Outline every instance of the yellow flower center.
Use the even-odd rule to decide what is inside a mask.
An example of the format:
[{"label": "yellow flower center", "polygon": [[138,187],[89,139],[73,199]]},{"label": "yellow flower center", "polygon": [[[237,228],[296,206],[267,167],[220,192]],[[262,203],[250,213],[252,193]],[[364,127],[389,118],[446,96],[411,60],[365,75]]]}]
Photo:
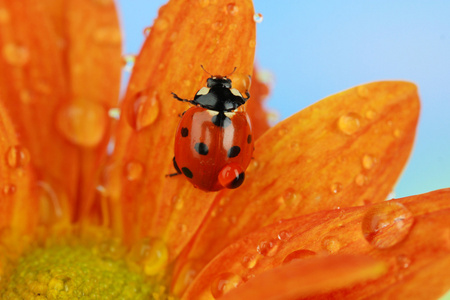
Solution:
[{"label": "yellow flower center", "polygon": [[37,248],[20,258],[15,269],[9,278],[0,278],[0,282],[5,279],[4,288],[0,292],[0,299],[127,299],[167,299],[167,290],[161,285],[150,284],[151,280],[142,273],[131,271],[125,259],[114,259],[98,251],[98,247],[74,246],[53,246],[45,248]]}]

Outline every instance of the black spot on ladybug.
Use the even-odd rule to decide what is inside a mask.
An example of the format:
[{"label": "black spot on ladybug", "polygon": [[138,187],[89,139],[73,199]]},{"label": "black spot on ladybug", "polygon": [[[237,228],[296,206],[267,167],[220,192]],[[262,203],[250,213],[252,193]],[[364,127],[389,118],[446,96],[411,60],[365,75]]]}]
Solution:
[{"label": "black spot on ladybug", "polygon": [[252,141],[252,136],[250,133],[247,138],[247,142],[249,145]]},{"label": "black spot on ladybug", "polygon": [[194,147],[195,150],[201,155],[207,155],[209,150],[207,145],[203,143],[196,143]]},{"label": "black spot on ladybug", "polygon": [[245,173],[243,172],[241,173],[239,173],[236,177],[231,183],[227,185],[227,188],[232,189],[239,188],[237,187],[241,186],[245,178]]},{"label": "black spot on ladybug", "polygon": [[181,136],[183,137],[187,137],[189,133],[189,132],[188,128],[184,127],[181,129]]},{"label": "black spot on ladybug", "polygon": [[193,174],[190,169],[186,168],[187,167],[182,167],[181,170],[185,176],[189,178],[193,178]]},{"label": "black spot on ladybug", "polygon": [[211,121],[212,121],[213,124],[219,127],[223,127],[224,128],[228,126],[232,123],[231,119],[226,116],[223,112],[219,112],[219,114],[213,116]]},{"label": "black spot on ladybug", "polygon": [[232,146],[228,151],[227,155],[230,159],[231,158],[235,157],[239,155],[240,151],[241,150],[239,146]]}]

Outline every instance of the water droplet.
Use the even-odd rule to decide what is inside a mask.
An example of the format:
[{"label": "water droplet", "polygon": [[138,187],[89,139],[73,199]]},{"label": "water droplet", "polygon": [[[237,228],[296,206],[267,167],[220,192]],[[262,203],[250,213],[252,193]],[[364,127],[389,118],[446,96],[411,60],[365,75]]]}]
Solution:
[{"label": "water droplet", "polygon": [[142,92],[136,94],[133,105],[132,110],[133,108],[133,115],[132,124],[135,129],[139,131],[149,126],[155,122],[159,114],[159,97],[155,92],[152,97],[150,97]]},{"label": "water droplet", "polygon": [[52,93],[52,89],[51,85],[47,82],[43,81],[36,81],[34,85],[35,85],[35,90],[41,94],[46,96],[51,94]]},{"label": "water droplet", "polygon": [[243,281],[241,277],[233,273],[229,272],[225,273],[223,273],[216,277],[216,278],[211,284],[211,290],[212,296],[216,299],[223,296],[224,295],[241,284]]},{"label": "water droplet", "polygon": [[186,233],[187,231],[187,225],[185,224],[178,224],[177,227],[181,233]]},{"label": "water droplet", "polygon": [[363,186],[366,180],[366,177],[362,174],[358,174],[355,178],[355,183],[359,186]]},{"label": "water droplet", "polygon": [[174,196],[172,200],[175,205],[175,210],[179,210],[178,211],[182,209],[184,205],[184,203],[183,199],[178,197],[179,196]]},{"label": "water droplet", "polygon": [[340,242],[334,237],[327,237],[322,240],[322,247],[326,250],[331,253],[334,253],[340,250],[341,246]]},{"label": "water droplet", "polygon": [[152,27],[150,26],[146,27],[145,27],[143,31],[144,37],[145,37],[147,38],[150,34]]},{"label": "water droplet", "polygon": [[247,74],[239,73],[237,73],[232,75],[233,84],[233,88],[237,89],[243,96],[247,90],[248,91],[250,90],[251,82],[251,76],[250,76]]},{"label": "water droplet", "polygon": [[228,197],[222,197],[219,202],[219,205],[222,206],[226,205],[230,200],[230,198]]},{"label": "water droplet", "polygon": [[409,258],[405,255],[401,255],[397,256],[397,262],[400,267],[404,269],[408,268],[411,263],[411,259]]},{"label": "water droplet", "polygon": [[6,62],[14,66],[20,67],[25,65],[29,60],[30,56],[30,54],[27,48],[23,46],[13,43],[8,43],[3,46],[3,55]]},{"label": "water droplet", "polygon": [[96,29],[94,33],[94,40],[100,44],[115,45],[122,43],[121,42],[121,34],[120,30],[114,27],[101,27]]},{"label": "water droplet", "polygon": [[334,182],[333,184],[332,182],[330,189],[333,194],[335,194],[339,193],[342,189],[342,184],[338,182]]},{"label": "water droplet", "polygon": [[249,254],[245,254],[247,255],[244,255],[241,261],[242,266],[246,268],[251,269],[255,267],[257,262],[257,258],[255,255]]},{"label": "water droplet", "polygon": [[269,123],[273,126],[279,121],[280,117],[279,113],[277,111],[271,110],[273,111],[268,111],[267,115],[267,119]]},{"label": "water droplet", "polygon": [[312,251],[304,249],[302,249],[293,252],[286,256],[283,261],[283,264],[288,263],[294,260],[299,260],[316,255],[316,253]]},{"label": "water droplet", "polygon": [[236,224],[238,220],[238,217],[236,215],[232,215],[228,217],[228,221],[232,224]]},{"label": "water droplet", "polygon": [[62,135],[71,142],[78,145],[88,147],[94,147],[101,141],[104,136],[108,121],[107,113],[104,107],[97,103],[88,101],[74,101],[63,106],[59,109],[56,118],[56,125]]},{"label": "water droplet", "polygon": [[362,165],[364,169],[368,169],[367,170],[372,168],[374,164],[374,160],[373,157],[367,154],[365,154],[362,159]]},{"label": "water droplet", "polygon": [[292,236],[290,232],[285,230],[278,232],[278,238],[279,240],[284,242],[288,241],[291,237]]},{"label": "water droplet", "polygon": [[253,20],[257,23],[261,23],[263,20],[263,15],[260,13],[255,13],[253,16]]},{"label": "water droplet", "polygon": [[296,206],[299,204],[300,204],[302,197],[292,188],[287,188],[282,195],[282,198],[286,205],[289,206]]},{"label": "water droplet", "polygon": [[[172,33],[169,38],[169,39],[171,42],[175,42],[178,36],[178,32],[172,32]],[[160,64],[159,67],[161,66]]]},{"label": "water droplet", "polygon": [[12,168],[18,168],[26,166],[29,163],[30,159],[30,153],[25,147],[18,145],[14,146],[11,146],[7,151],[5,157],[7,165]]},{"label": "water droplet", "polygon": [[251,40],[248,42],[249,44],[250,49],[251,48],[255,48],[256,46],[256,41],[252,39],[253,40]]},{"label": "water droplet", "polygon": [[181,269],[179,273],[178,280],[176,280],[175,285],[174,283],[173,290],[175,295],[179,295],[183,294],[187,287],[190,286],[193,281],[197,276],[199,272],[202,268],[203,264],[199,263],[199,261],[193,260],[188,260]]},{"label": "water droplet", "polygon": [[4,184],[3,190],[3,194],[6,195],[11,195],[15,193],[16,191],[16,186],[13,184],[6,184],[5,186]]},{"label": "water droplet", "polygon": [[231,3],[227,4],[226,8],[226,12],[231,15],[236,15],[238,13],[239,9],[239,7],[234,3]]},{"label": "water droplet", "polygon": [[151,276],[156,275],[163,272],[168,262],[168,251],[167,247],[163,241],[159,239],[149,238],[144,238],[132,246],[127,258],[143,267],[145,275]]},{"label": "water droplet", "polygon": [[344,115],[343,115],[339,118],[338,123],[338,127],[340,131],[347,135],[351,135],[358,131],[360,127],[360,117],[358,114],[354,113],[349,113]]},{"label": "water droplet", "polygon": [[142,176],[144,167],[143,166],[140,162],[135,161],[131,161],[125,165],[125,175],[128,180],[131,181],[139,180]]},{"label": "water droplet", "polygon": [[113,119],[118,120],[120,119],[121,109],[119,108],[110,108],[108,111],[108,116]]},{"label": "water droplet", "polygon": [[102,241],[98,244],[93,247],[92,251],[94,254],[99,256],[103,258],[109,258],[107,259],[117,260],[121,259],[125,256],[126,252],[126,248],[123,244],[123,243],[120,239],[114,238],[116,239],[106,239]]},{"label": "water droplet", "polygon": [[385,200],[392,200],[392,199],[396,198],[396,196],[395,191],[391,191],[388,195]]},{"label": "water droplet", "polygon": [[0,8],[0,24],[4,24],[9,22],[10,20],[10,15],[7,9],[3,8]]},{"label": "water droplet", "polygon": [[230,25],[229,23],[229,30],[232,31],[237,29],[238,27],[239,26],[235,23],[231,23]]},{"label": "water droplet", "polygon": [[397,128],[396,130],[395,128],[393,135],[394,133],[394,137],[399,138],[401,135],[401,130]]},{"label": "water droplet", "polygon": [[364,85],[356,87],[357,94],[361,97],[363,98],[367,98],[369,95],[369,89]]},{"label": "water droplet", "polygon": [[289,130],[288,132],[287,128],[283,127],[279,129],[278,132],[277,132],[280,137],[283,137],[288,134]]},{"label": "water droplet", "polygon": [[124,71],[131,73],[133,69],[136,58],[136,55],[130,54],[126,54],[122,56],[123,64]]},{"label": "water droplet", "polygon": [[368,110],[365,115],[367,119],[372,120],[376,117],[376,112],[372,110]]},{"label": "water droplet", "polygon": [[249,166],[247,170],[247,172],[253,172],[257,169],[258,169],[260,165],[259,162],[255,159],[253,159]]},{"label": "water droplet", "polygon": [[257,247],[257,252],[264,256],[266,256],[270,257],[274,255],[275,255],[278,250],[279,245],[277,240],[273,239],[274,240],[262,241],[261,241]]},{"label": "water droplet", "polygon": [[381,203],[374,206],[367,211],[362,221],[362,231],[365,238],[371,245],[377,248],[388,248],[393,246],[404,240],[409,233],[414,222],[414,218],[411,212],[402,204],[394,201],[388,201]]},{"label": "water droplet", "polygon": [[221,32],[219,31],[223,30],[223,23],[219,21],[218,22],[214,22],[211,26],[211,27],[213,30],[217,31]]},{"label": "water droplet", "polygon": [[158,18],[157,18],[154,24],[153,29],[153,30],[161,32],[167,30],[167,29],[169,26],[169,21],[166,19],[162,17]]},{"label": "water droplet", "polygon": [[290,150],[295,151],[299,151],[301,148],[298,142],[296,141],[292,141],[294,142],[291,142],[289,146]]},{"label": "water droplet", "polygon": [[54,223],[58,220],[62,218],[63,214],[62,207],[57,195],[57,194],[50,184],[46,182],[41,181],[37,183],[40,191],[39,196],[39,211],[40,223],[46,225]]},{"label": "water droplet", "polygon": [[182,80],[184,81],[182,82],[185,87],[188,88],[192,86],[192,81],[188,79],[184,79],[186,80]]}]

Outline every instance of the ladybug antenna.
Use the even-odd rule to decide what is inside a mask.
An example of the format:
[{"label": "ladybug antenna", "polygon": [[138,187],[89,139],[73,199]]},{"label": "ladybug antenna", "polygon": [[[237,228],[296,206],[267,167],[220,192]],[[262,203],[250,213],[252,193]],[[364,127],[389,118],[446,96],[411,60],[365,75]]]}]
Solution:
[{"label": "ladybug antenna", "polygon": [[236,71],[237,67],[234,67],[233,71],[227,75],[223,76],[226,77],[230,76]]},{"label": "ladybug antenna", "polygon": [[212,77],[213,77],[213,75],[207,71],[205,69],[203,66],[204,65],[200,65],[203,70],[204,71]]}]

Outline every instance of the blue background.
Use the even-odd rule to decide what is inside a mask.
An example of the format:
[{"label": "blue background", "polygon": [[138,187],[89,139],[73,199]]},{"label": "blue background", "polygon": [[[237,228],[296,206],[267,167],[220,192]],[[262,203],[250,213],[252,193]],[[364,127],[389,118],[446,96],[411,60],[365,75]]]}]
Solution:
[{"label": "blue background", "polygon": [[[356,85],[376,80],[397,79],[412,81],[418,85],[421,98],[422,110],[413,154],[395,190],[395,196],[400,197],[427,192],[436,189],[450,187],[450,21],[450,1],[289,1],[272,1],[254,0],[255,11],[263,15],[263,22],[257,25],[257,47],[256,60],[261,69],[270,71],[274,78],[272,93],[267,103],[269,109],[277,111],[281,120],[327,96]],[[156,0],[117,0],[125,38],[124,53],[138,53],[144,39],[143,29],[152,24],[159,7],[168,1]]]}]

